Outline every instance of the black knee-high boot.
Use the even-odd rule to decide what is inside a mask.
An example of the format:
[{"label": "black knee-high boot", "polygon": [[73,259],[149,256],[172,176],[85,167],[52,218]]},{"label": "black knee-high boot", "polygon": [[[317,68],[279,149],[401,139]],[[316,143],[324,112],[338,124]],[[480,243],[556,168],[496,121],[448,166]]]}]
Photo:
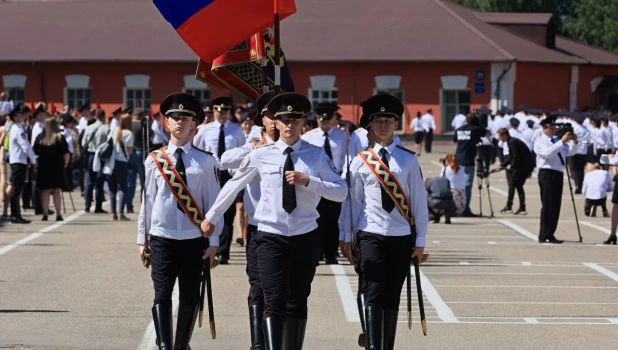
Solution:
[{"label": "black knee-high boot", "polygon": [[251,343],[251,350],[265,350],[264,339],[264,334],[262,320],[263,322],[263,314],[264,310],[262,305],[254,304],[249,307],[250,319]]},{"label": "black knee-high boot", "polygon": [[173,322],[172,307],[171,305],[155,304],[152,309],[153,319],[156,333],[157,337],[157,344],[160,350],[173,350],[173,340],[172,336],[173,332]]},{"label": "black knee-high boot", "polygon": [[307,319],[300,319],[288,317],[286,320],[284,331],[285,347],[286,350],[302,350],[304,339]]},{"label": "black knee-high boot", "polygon": [[191,349],[189,345],[194,328],[199,309],[199,305],[180,305],[178,310],[177,325],[174,349],[183,350],[189,350]]},{"label": "black knee-high boot", "polygon": [[265,345],[267,350],[284,350],[284,334],[285,316],[269,316],[263,320],[264,336]]},{"label": "black knee-high boot", "polygon": [[383,342],[383,312],[382,308],[374,305],[368,305],[366,308],[366,318],[368,349],[371,350],[382,350]]},{"label": "black knee-high boot", "polygon": [[399,312],[398,310],[384,310],[384,333],[383,350],[393,350],[395,345],[396,332],[398,320],[398,316]]},{"label": "black knee-high boot", "polygon": [[365,311],[365,294],[359,293],[357,297],[357,305],[359,313],[362,332],[358,338],[358,344],[360,347],[367,348],[368,344],[367,343],[366,326]]}]

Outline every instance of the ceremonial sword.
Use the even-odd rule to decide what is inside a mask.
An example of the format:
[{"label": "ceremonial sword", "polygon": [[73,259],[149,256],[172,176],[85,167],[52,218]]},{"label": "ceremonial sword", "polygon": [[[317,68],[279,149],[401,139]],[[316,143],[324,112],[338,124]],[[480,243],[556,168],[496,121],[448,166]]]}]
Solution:
[{"label": "ceremonial sword", "polygon": [[[212,340],[216,338],[216,329],[214,315],[214,310],[212,292],[212,286],[210,268],[210,259],[208,258],[203,261],[203,267],[201,277],[201,282],[200,299],[199,310],[198,325],[200,329],[202,327],[203,319],[204,303],[206,297],[208,301],[209,322]],[[208,238],[205,238],[205,252],[209,247],[209,243]],[[215,259],[215,267],[217,263]]]},{"label": "ceremonial sword", "polygon": [[[144,253],[142,257],[142,262],[145,268],[149,268],[151,263],[150,258],[145,256],[150,253],[150,249],[148,229],[147,212],[147,205],[146,194],[147,186],[144,184],[142,184],[142,202],[144,206],[144,228],[145,232]],[[146,130],[142,130],[142,148],[146,151],[143,154],[143,162],[144,164],[149,153],[149,134],[148,121],[146,120],[143,126]]]}]

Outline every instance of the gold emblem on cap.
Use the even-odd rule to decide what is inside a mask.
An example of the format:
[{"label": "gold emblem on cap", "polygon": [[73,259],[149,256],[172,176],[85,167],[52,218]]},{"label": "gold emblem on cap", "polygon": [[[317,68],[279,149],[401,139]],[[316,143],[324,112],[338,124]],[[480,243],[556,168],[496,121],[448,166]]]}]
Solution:
[{"label": "gold emblem on cap", "polygon": [[179,104],[178,109],[182,109],[180,110],[184,109],[184,108],[183,104]]},{"label": "gold emblem on cap", "polygon": [[382,106],[380,109],[381,112],[384,112],[385,110],[384,106],[383,108]]},{"label": "gold emblem on cap", "polygon": [[291,112],[293,109],[293,108],[290,104],[288,107],[287,105],[287,110]]}]

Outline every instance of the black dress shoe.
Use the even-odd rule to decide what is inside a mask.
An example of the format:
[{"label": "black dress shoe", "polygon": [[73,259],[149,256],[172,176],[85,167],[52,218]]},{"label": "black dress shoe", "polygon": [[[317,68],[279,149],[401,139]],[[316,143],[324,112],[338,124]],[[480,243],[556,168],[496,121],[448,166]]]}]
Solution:
[{"label": "black dress shoe", "polygon": [[56,213],[52,210],[50,208],[48,211],[48,215],[52,215]]},{"label": "black dress shoe", "polygon": [[98,209],[100,210],[95,210],[94,213],[99,214],[108,214],[108,212],[102,209]]},{"label": "black dress shoe", "polygon": [[229,258],[222,256],[220,256],[218,260],[219,260],[219,264],[222,265],[228,265],[229,263]]},{"label": "black dress shoe", "polygon": [[604,244],[609,245],[611,244],[616,245],[618,240],[618,237],[615,235],[611,236],[610,236],[608,240],[603,242]]},{"label": "black dress shoe", "polygon": [[562,240],[559,240],[554,237],[547,239],[548,244],[549,243],[554,244],[561,244],[565,241]]},{"label": "black dress shoe", "polygon": [[13,217],[11,219],[11,223],[18,224],[28,224],[32,222],[29,220],[27,220],[21,217],[17,218]]},{"label": "black dress shoe", "polygon": [[48,221],[48,215],[43,215],[41,220],[44,221]]},{"label": "black dress shoe", "polygon": [[90,208],[86,208],[85,211],[86,213],[90,213]]},{"label": "black dress shoe", "polygon": [[329,258],[325,260],[325,264],[328,265],[337,265],[338,263],[338,259],[336,258]]}]

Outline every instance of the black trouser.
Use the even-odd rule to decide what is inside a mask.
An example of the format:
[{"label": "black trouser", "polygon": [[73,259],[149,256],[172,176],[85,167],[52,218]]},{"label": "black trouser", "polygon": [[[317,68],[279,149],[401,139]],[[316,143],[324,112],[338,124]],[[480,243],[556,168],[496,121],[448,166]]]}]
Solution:
[{"label": "black trouser", "polygon": [[601,206],[602,210],[604,214],[607,213],[606,201],[606,197],[599,199],[590,199],[586,198],[585,201],[585,213],[586,217],[591,215],[591,210],[593,206]]},{"label": "black trouser", "polygon": [[320,216],[317,220],[321,243],[321,252],[320,257],[324,256],[327,260],[334,259],[336,260],[338,256],[339,236],[339,228],[338,221],[341,210],[341,203],[332,201],[322,198],[317,207],[318,212]]},{"label": "black trouser", "polygon": [[540,187],[541,201],[542,204],[540,225],[539,240],[543,241],[547,239],[555,238],[554,234],[556,230],[560,214],[563,185],[563,173],[564,172],[546,169],[540,169],[538,175],[538,182]]},{"label": "black trouser", "polygon": [[[21,197],[22,199],[22,205],[23,209],[30,209],[34,207],[36,214],[42,213],[40,202],[40,191],[36,190],[34,185],[34,181],[31,177],[31,172],[28,171],[27,170]],[[36,198],[38,194],[39,200],[36,204]],[[33,196],[33,192],[35,192],[34,197]],[[35,202],[33,205],[33,198]],[[35,171],[32,173],[36,173],[36,169]],[[40,206],[37,207],[37,203]]]},{"label": "black trouser", "polygon": [[19,163],[10,164],[11,170],[11,176],[10,181],[11,185],[10,200],[11,212],[11,216],[17,218],[21,218],[20,203],[21,194],[24,187],[28,169],[28,165],[23,164]]},{"label": "black trouser", "polygon": [[498,151],[499,147],[498,146],[499,140],[495,139],[492,138],[492,144],[493,146],[490,152],[491,163],[492,165],[495,164]]},{"label": "black trouser", "polygon": [[581,190],[583,183],[585,169],[586,163],[587,155],[583,154],[577,154],[567,158],[567,162],[573,179],[575,184],[576,190]]},{"label": "black trouser", "polygon": [[259,231],[256,237],[258,252],[259,273],[264,296],[265,308],[264,317],[276,316],[307,319],[307,300],[310,294],[311,286],[315,273],[317,260],[319,252],[319,232],[315,230],[308,233],[292,236],[287,236]]},{"label": "black trouser", "polygon": [[258,260],[257,251],[257,240],[255,239],[258,233],[257,226],[251,225],[249,224],[247,228],[246,257],[247,260],[246,271],[250,285],[250,289],[248,299],[248,305],[257,305],[264,306],[264,299],[260,281]]},{"label": "black trouser", "polygon": [[517,190],[518,195],[519,199],[519,209],[524,211],[526,210],[525,199],[524,185],[531,171],[523,170],[514,169],[516,170],[512,170],[508,184],[508,195],[506,207],[512,208],[513,204],[515,190]]},{"label": "black trouser", "polygon": [[[224,257],[229,259],[231,242],[233,237],[234,225],[234,220],[236,213],[236,207],[234,203],[227,209],[224,215],[224,223],[220,237],[219,254]],[[228,171],[219,171],[219,177],[221,188],[232,178]]]},{"label": "black trouser", "polygon": [[362,291],[366,296],[366,304],[380,307],[384,310],[398,310],[400,302],[401,291],[410,265],[410,258],[412,250],[412,246],[411,235],[401,236],[386,236],[362,231],[359,233],[360,247],[360,264],[363,275],[363,282]]},{"label": "black trouser", "polygon": [[172,294],[176,278],[178,278],[179,294],[179,305],[199,305],[199,292],[201,271],[203,267],[204,238],[200,237],[186,240],[177,240],[159,237],[155,236],[151,236],[150,240],[151,250],[151,275],[154,285],[155,295],[154,304],[172,305]]},{"label": "black trouser", "polygon": [[433,134],[433,129],[429,129],[429,131],[425,132],[425,149],[426,153],[431,153],[432,148]]}]

